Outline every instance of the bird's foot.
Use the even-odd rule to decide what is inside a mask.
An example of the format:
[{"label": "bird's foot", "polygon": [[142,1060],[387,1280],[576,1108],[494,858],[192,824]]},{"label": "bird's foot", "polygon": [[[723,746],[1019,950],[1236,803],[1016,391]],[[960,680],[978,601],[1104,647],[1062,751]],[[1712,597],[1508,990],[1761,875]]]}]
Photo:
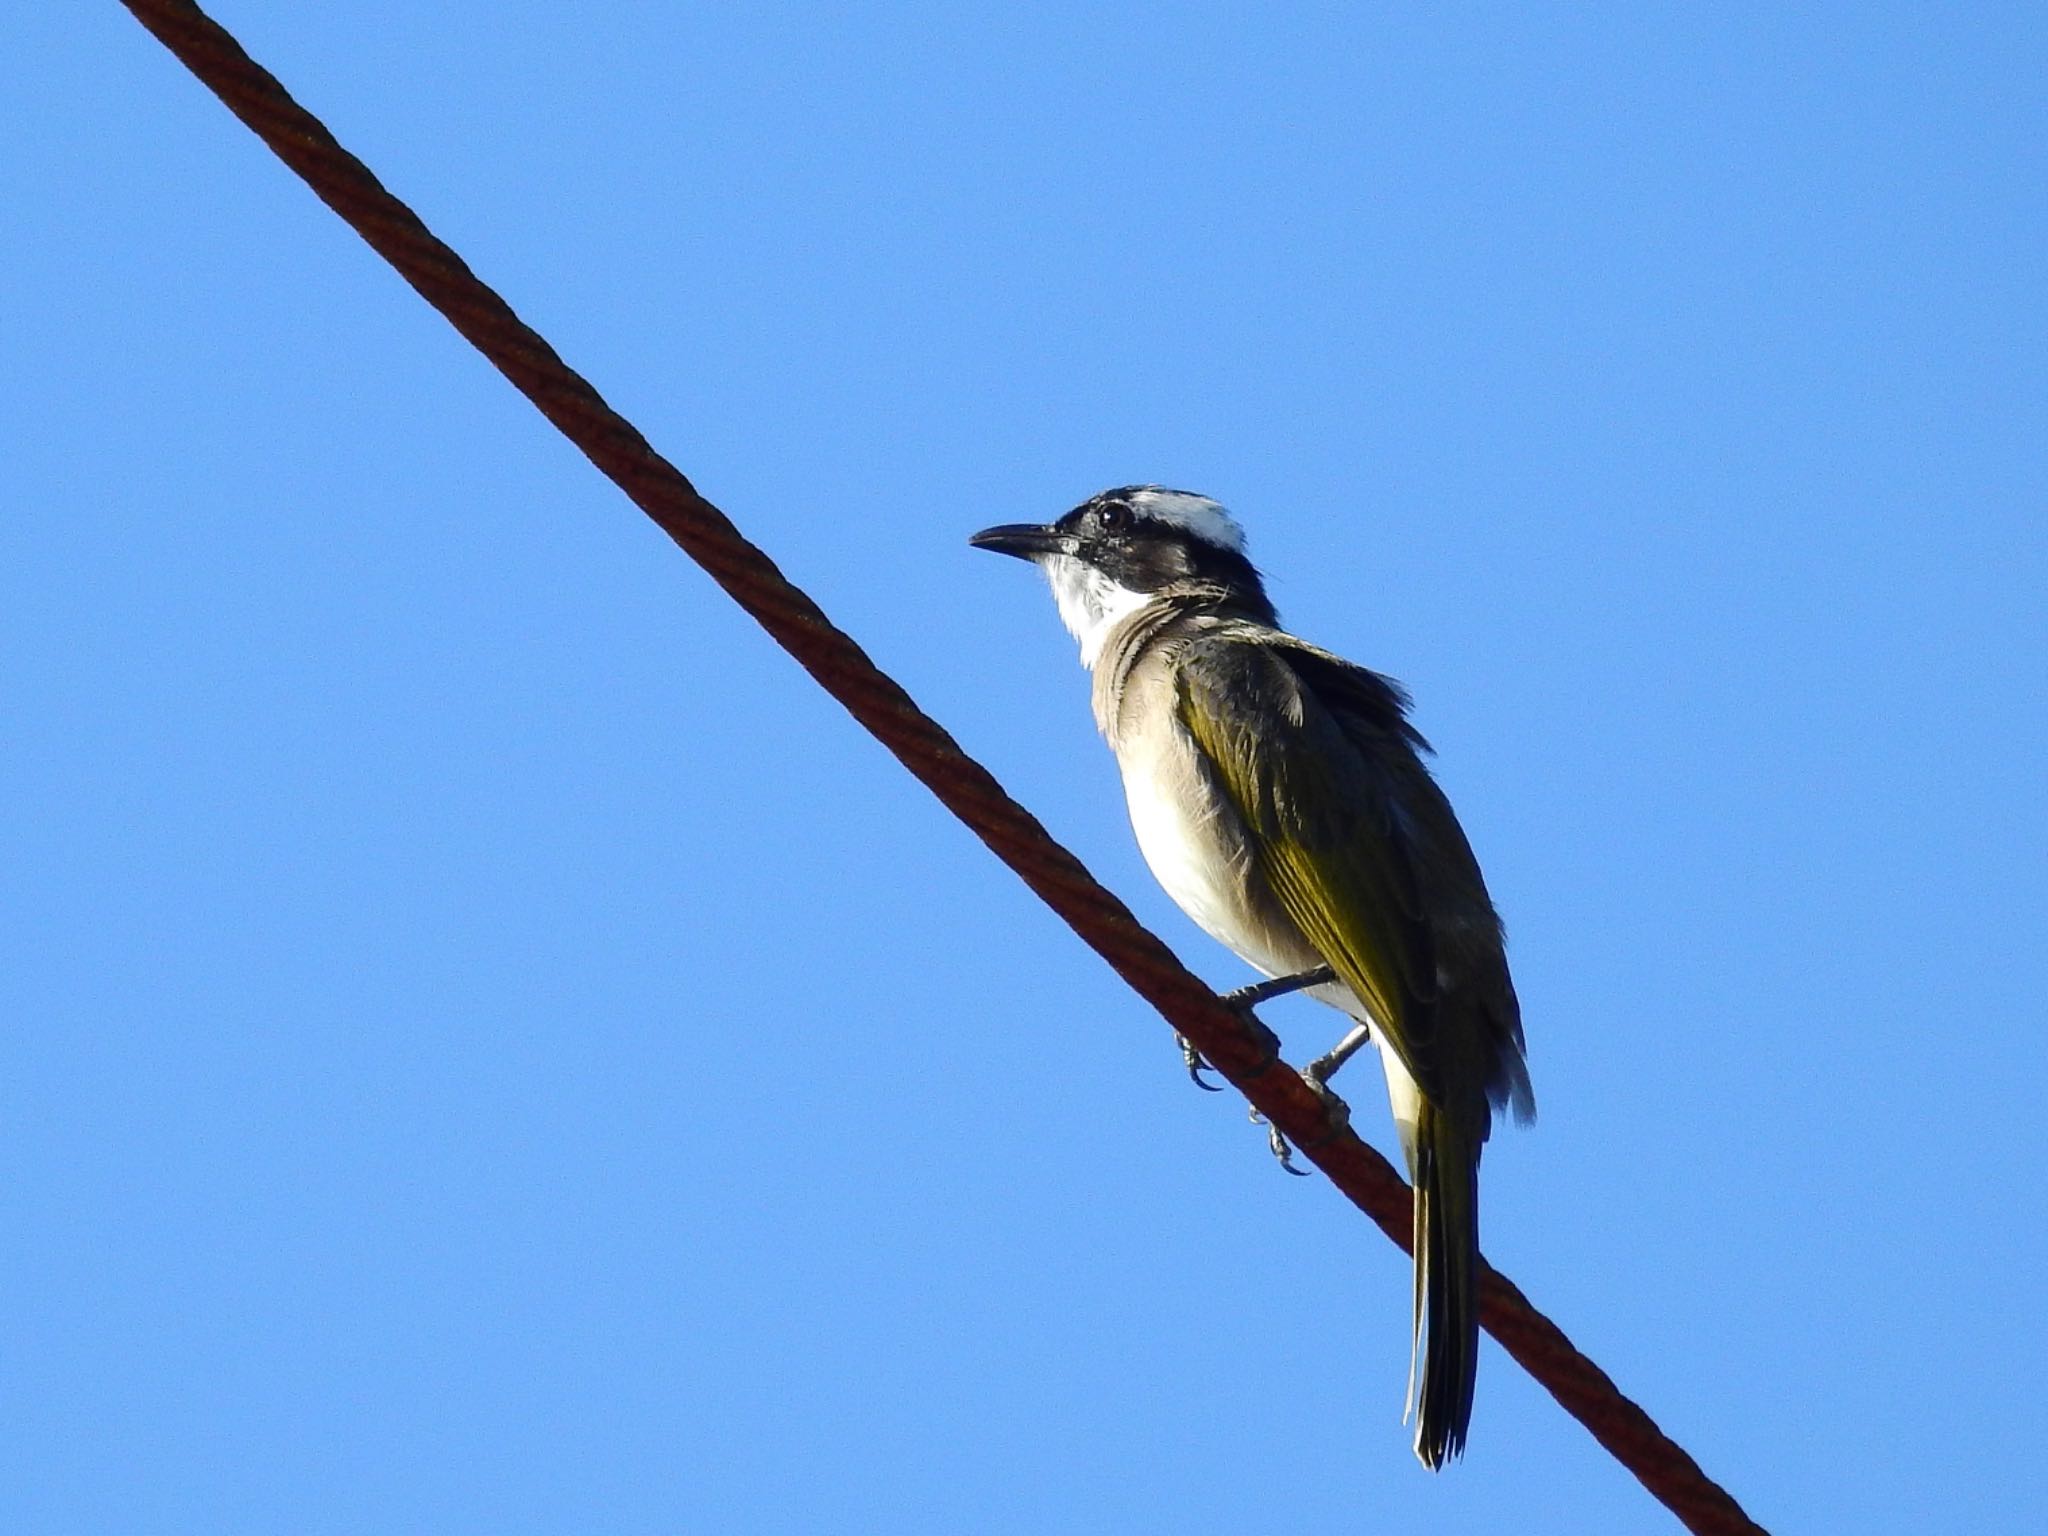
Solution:
[{"label": "bird's foot", "polygon": [[1221,1087],[1206,1080],[1202,1074],[1213,1069],[1196,1048],[1185,1036],[1176,1032],[1175,1039],[1180,1051],[1183,1064],[1191,1081],[1200,1089],[1211,1092],[1221,1092]]},{"label": "bird's foot", "polygon": [[[1234,1012],[1259,1039],[1263,1050],[1263,1059],[1250,1075],[1255,1075],[1280,1057],[1280,1043],[1277,1035],[1258,1018],[1254,1010],[1259,1005],[1274,998],[1333,980],[1334,972],[1326,966],[1297,974],[1270,979],[1220,994],[1219,1000]],[[1192,1079],[1199,1087],[1211,1087],[1199,1075],[1202,1070],[1213,1070],[1184,1037],[1179,1037],[1183,1058]]]},{"label": "bird's foot", "polygon": [[1360,1026],[1335,1049],[1310,1063],[1301,1073],[1303,1080],[1322,1103],[1333,1135],[1348,1126],[1350,1117],[1349,1105],[1328,1086],[1328,1079],[1370,1036],[1365,1026]]},{"label": "bird's foot", "polygon": [[[1219,999],[1236,1013],[1260,1039],[1265,1057],[1257,1071],[1279,1059],[1280,1043],[1277,1036],[1255,1015],[1254,1008],[1268,1000],[1333,981],[1335,972],[1326,965],[1296,974],[1272,978],[1222,994]],[[1269,1149],[1287,1174],[1306,1178],[1308,1174],[1294,1163],[1294,1148],[1280,1130],[1271,1124],[1255,1107],[1249,1111],[1252,1122],[1266,1126]],[[1212,1069],[1189,1040],[1176,1035],[1184,1065],[1196,1086],[1212,1091],[1217,1091],[1201,1074]],[[1333,1125],[1348,1123],[1348,1111],[1318,1078],[1311,1081],[1320,1097],[1343,1113],[1332,1113]],[[1334,1061],[1327,1070],[1334,1070]]]},{"label": "bird's foot", "polygon": [[[1215,1068],[1185,1036],[1176,1033],[1175,1037],[1184,1067],[1194,1085],[1206,1091],[1221,1092],[1221,1087],[1208,1081],[1202,1074],[1214,1072]],[[1259,1037],[1262,1048],[1262,1059],[1247,1073],[1255,1077],[1279,1058],[1280,1044],[1278,1036],[1246,1009],[1241,1015],[1249,1028]]]},{"label": "bird's foot", "polygon": [[1297,1177],[1309,1177],[1308,1173],[1293,1162],[1294,1149],[1284,1134],[1268,1120],[1260,1111],[1253,1107],[1248,1114],[1251,1120],[1266,1127],[1269,1148],[1284,1172]]},{"label": "bird's foot", "polygon": [[1328,1058],[1321,1058],[1302,1071],[1301,1076],[1306,1084],[1322,1103],[1329,1126],[1328,1135],[1334,1135],[1349,1126],[1350,1114],[1348,1103],[1326,1084],[1330,1069],[1325,1067]]},{"label": "bird's foot", "polygon": [[[1314,1140],[1301,1144],[1304,1149],[1321,1145],[1339,1135],[1350,1125],[1349,1105],[1327,1085],[1327,1076],[1334,1067],[1326,1056],[1301,1072],[1302,1079],[1322,1103],[1327,1126]],[[1272,1124],[1254,1107],[1249,1116],[1256,1123],[1266,1125],[1270,1149],[1284,1171],[1297,1176],[1307,1177],[1306,1171],[1295,1165],[1294,1154],[1297,1149],[1279,1129]]]}]

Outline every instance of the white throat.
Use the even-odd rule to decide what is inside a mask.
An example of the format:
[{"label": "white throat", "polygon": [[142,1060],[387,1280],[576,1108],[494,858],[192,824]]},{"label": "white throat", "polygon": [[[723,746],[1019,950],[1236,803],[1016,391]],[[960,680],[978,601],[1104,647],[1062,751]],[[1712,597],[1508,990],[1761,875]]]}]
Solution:
[{"label": "white throat", "polygon": [[1096,568],[1070,555],[1052,554],[1040,562],[1048,578],[1062,621],[1079,642],[1082,664],[1092,670],[1099,659],[1108,636],[1118,623],[1151,601],[1151,594],[1122,587]]}]

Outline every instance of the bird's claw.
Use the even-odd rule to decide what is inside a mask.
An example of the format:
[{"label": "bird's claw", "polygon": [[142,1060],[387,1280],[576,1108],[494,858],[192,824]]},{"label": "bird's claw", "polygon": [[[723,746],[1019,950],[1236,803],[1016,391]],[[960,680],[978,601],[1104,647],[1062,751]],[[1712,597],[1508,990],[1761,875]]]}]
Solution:
[{"label": "bird's claw", "polygon": [[1183,1035],[1176,1033],[1176,1042],[1180,1050],[1182,1060],[1191,1081],[1200,1089],[1211,1092],[1222,1092],[1221,1086],[1205,1081],[1202,1073],[1214,1070],[1202,1056],[1197,1048]]},{"label": "bird's claw", "polygon": [[[1323,1058],[1301,1071],[1303,1080],[1322,1104],[1326,1118],[1326,1131],[1304,1146],[1314,1147],[1334,1138],[1349,1126],[1350,1112],[1348,1104],[1327,1086],[1326,1077],[1334,1067]],[[1249,1112],[1252,1122],[1266,1126],[1269,1147],[1285,1173],[1307,1178],[1309,1173],[1294,1163],[1295,1145],[1255,1107]]]},{"label": "bird's claw", "polygon": [[[1255,1075],[1280,1059],[1280,1038],[1256,1016],[1255,1008],[1268,1000],[1332,981],[1335,973],[1326,965],[1294,975],[1275,977],[1221,994],[1220,1001],[1237,1015],[1259,1040],[1265,1057],[1249,1075]],[[1341,1062],[1342,1056],[1335,1052],[1319,1060],[1302,1074],[1328,1109],[1333,1132],[1348,1123],[1348,1108],[1327,1087],[1323,1079]],[[1266,1126],[1269,1148],[1285,1173],[1302,1178],[1309,1174],[1294,1162],[1295,1149],[1284,1134],[1254,1107],[1249,1111],[1252,1122]],[[1190,1079],[1205,1090],[1220,1091],[1201,1077],[1204,1070],[1213,1070],[1186,1036],[1176,1036]]]},{"label": "bird's claw", "polygon": [[[1279,1058],[1281,1047],[1280,1038],[1253,1013],[1250,1005],[1234,1004],[1226,997],[1226,1001],[1260,1042],[1262,1056],[1259,1062],[1247,1072],[1246,1076],[1257,1076]],[[1216,1070],[1186,1036],[1176,1033],[1176,1041],[1185,1067],[1192,1082],[1204,1091],[1221,1092],[1221,1087],[1206,1080],[1202,1074]]]},{"label": "bird's claw", "polygon": [[1266,1125],[1269,1148],[1284,1172],[1297,1177],[1309,1177],[1308,1173],[1293,1162],[1293,1148],[1283,1133],[1254,1107],[1250,1111],[1250,1118],[1254,1123]]}]

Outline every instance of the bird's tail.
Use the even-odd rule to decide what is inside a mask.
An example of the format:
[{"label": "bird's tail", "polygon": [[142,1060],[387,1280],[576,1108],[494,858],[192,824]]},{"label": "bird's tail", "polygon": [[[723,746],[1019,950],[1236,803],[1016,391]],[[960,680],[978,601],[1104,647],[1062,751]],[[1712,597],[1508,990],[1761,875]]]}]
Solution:
[{"label": "bird's tail", "polygon": [[1463,1451],[1474,1398],[1478,1353],[1478,1145],[1434,1105],[1424,1100],[1416,1119],[1413,1156],[1415,1305],[1411,1384],[1418,1457],[1433,1470]]}]

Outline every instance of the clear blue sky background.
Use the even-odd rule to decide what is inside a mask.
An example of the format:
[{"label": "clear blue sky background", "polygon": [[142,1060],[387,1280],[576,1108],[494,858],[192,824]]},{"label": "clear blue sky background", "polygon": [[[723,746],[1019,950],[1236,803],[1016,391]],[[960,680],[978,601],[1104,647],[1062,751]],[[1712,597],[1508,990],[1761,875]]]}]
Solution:
[{"label": "clear blue sky background", "polygon": [[[222,1],[221,18],[1207,977],[1245,978],[1158,893],[1136,856],[1070,645],[1031,573],[965,547],[977,526],[1054,514],[1103,485],[1156,478],[1236,507],[1296,629],[1408,681],[1512,931],[1543,1118],[1488,1158],[1487,1250],[1766,1523],[1784,1531],[2033,1530],[2042,1507],[2044,782],[2048,680],[2043,23],[2037,7],[1319,7],[918,7]],[[0,122],[0,410],[8,486],[0,522],[0,1527],[16,1532],[1668,1531],[1670,1520],[1490,1344],[1469,1458],[1431,1479],[1407,1449],[1405,1261],[1323,1183],[1281,1178],[1238,1102],[1188,1088],[1166,1029],[130,20],[113,3],[12,8]],[[1300,1002],[1270,1012],[1298,1060],[1332,1040],[1338,1020]],[[1379,1091],[1359,1081],[1360,1125],[1386,1144]]]}]

